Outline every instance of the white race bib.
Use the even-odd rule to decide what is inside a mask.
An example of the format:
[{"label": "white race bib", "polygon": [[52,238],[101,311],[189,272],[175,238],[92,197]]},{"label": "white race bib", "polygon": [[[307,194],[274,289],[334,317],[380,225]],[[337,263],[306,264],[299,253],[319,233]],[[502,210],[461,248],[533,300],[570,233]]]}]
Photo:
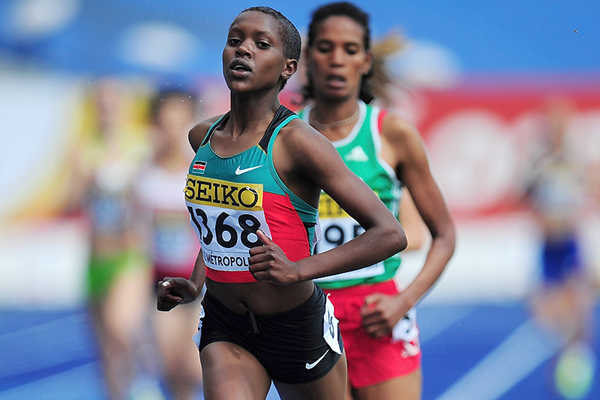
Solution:
[{"label": "white race bib", "polygon": [[266,221],[263,206],[263,187],[259,184],[241,184],[207,178],[200,178],[188,175],[187,185],[185,190],[186,202],[191,219],[192,225],[198,235],[204,256],[205,265],[209,268],[217,271],[240,272],[249,271],[249,249],[262,245],[256,233],[259,228],[268,236],[272,236]]},{"label": "white race bib", "polygon": [[[320,221],[322,233],[322,239],[318,244],[316,248],[317,254],[334,248],[353,239],[363,233],[364,229],[353,219],[349,217],[339,217],[337,218],[321,218]],[[350,279],[362,279],[381,275],[386,271],[382,262],[356,270],[316,279],[315,282],[329,282]]]},{"label": "white race bib", "polygon": [[416,316],[416,309],[413,307],[407,312],[406,316],[399,321],[394,327],[392,331],[392,340],[396,342],[399,341],[410,342],[417,338],[419,334],[419,330],[417,325]]},{"label": "white race bib", "polygon": [[342,353],[339,343],[338,339],[339,335],[339,320],[335,317],[333,305],[327,297],[324,317],[323,332],[324,332],[323,336],[325,340],[332,350],[337,353],[341,355]]},{"label": "white race bib", "polygon": [[201,346],[200,345],[201,336],[202,330],[202,319],[205,315],[204,309],[201,305],[199,316],[198,331],[192,338],[197,347]]}]

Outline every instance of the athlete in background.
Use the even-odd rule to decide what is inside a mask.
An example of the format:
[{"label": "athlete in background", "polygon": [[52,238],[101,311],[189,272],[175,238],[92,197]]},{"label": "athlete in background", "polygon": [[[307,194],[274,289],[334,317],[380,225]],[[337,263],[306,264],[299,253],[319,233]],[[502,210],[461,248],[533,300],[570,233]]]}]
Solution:
[{"label": "athlete in background", "polygon": [[542,283],[534,295],[532,305],[535,317],[552,332],[556,333],[564,344],[557,359],[554,379],[555,389],[566,398],[583,398],[592,386],[595,358],[594,353],[590,346],[593,309],[598,283],[587,265],[582,249],[579,231],[586,210],[590,205],[591,176],[587,171],[587,167],[575,153],[570,139],[569,130],[574,107],[567,99],[553,98],[546,101],[540,122],[541,134],[539,150],[534,157],[527,184],[527,199],[541,231],[542,241],[540,260]]},{"label": "athlete in background", "polygon": [[[151,122],[150,137],[153,153],[150,161],[142,167],[136,185],[136,196],[144,215],[145,250],[152,266],[152,287],[156,288],[157,283],[167,276],[189,278],[192,272],[200,245],[190,224],[190,217],[181,192],[193,154],[187,142],[187,133],[194,124],[196,115],[196,96],[183,91],[165,91],[155,94],[150,103],[150,118]],[[201,386],[201,368],[192,337],[197,331],[196,317],[200,309],[199,301],[181,306],[169,313],[156,311],[154,298],[151,314],[159,356],[161,370],[171,398],[175,400],[190,400],[195,398]]]},{"label": "athlete in background", "polygon": [[[415,305],[429,291],[441,274],[453,253],[455,245],[455,229],[447,205],[431,173],[424,144],[414,126],[398,115],[379,108],[371,104],[375,98],[371,87],[374,62],[372,54],[368,14],[352,4],[342,2],[327,4],[314,11],[309,28],[306,55],[307,84],[303,93],[308,105],[298,114],[331,141],[348,166],[370,186],[394,215],[398,215],[402,187],[406,187],[431,235],[432,242],[423,268],[413,282],[401,291],[394,280],[400,264],[399,254],[365,268],[321,279],[316,282],[325,290],[335,307],[347,353],[349,380],[347,398],[380,400],[385,399],[420,399],[422,390],[421,361]],[[318,244],[318,251],[334,249],[362,233],[361,225],[344,212],[327,193],[322,193],[319,211],[324,240]]]},{"label": "athlete in background", "polygon": [[87,287],[88,300],[99,345],[101,361],[110,398],[119,400],[128,397],[136,374],[136,343],[142,331],[148,300],[149,267],[141,250],[141,218],[133,190],[139,167],[146,161],[149,155],[145,121],[137,118],[135,98],[123,82],[114,78],[107,78],[94,83],[79,126],[77,146],[71,155],[72,165],[70,172],[71,191],[67,211],[71,213],[81,211],[89,229],[88,233],[90,241]]}]

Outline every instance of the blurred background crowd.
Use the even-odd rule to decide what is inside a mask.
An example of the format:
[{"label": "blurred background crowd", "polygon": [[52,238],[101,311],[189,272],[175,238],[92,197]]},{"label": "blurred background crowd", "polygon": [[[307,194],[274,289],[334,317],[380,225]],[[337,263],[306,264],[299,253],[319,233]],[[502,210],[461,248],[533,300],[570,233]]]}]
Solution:
[{"label": "blurred background crowd", "polygon": [[[0,348],[7,356],[0,356],[0,398],[18,398],[18,385],[34,380],[37,360],[27,361],[18,349],[40,338],[23,339],[19,319],[32,314],[36,323],[54,313],[88,310],[93,357],[102,360],[107,391],[116,397],[142,375],[164,375],[163,395],[179,399],[193,399],[201,385],[198,358],[191,341],[198,309],[194,303],[176,315],[154,312],[153,283],[165,276],[189,273],[197,249],[181,193],[191,153],[186,133],[196,121],[229,110],[228,91],[221,74],[221,53],[230,21],[243,9],[259,3],[244,1],[3,0],[0,6],[0,270],[4,283],[0,295]],[[427,146],[433,171],[446,197],[458,227],[458,248],[444,275],[422,306],[504,303],[526,304],[540,325],[557,334],[562,342],[575,343],[588,368],[595,366],[598,333],[594,330],[600,266],[600,111],[600,5],[593,1],[543,1],[487,3],[471,0],[452,2],[386,2],[362,0],[355,2],[371,14],[375,41],[392,32],[403,37],[403,46],[385,62],[397,85],[393,90],[393,107],[416,124]],[[325,2],[310,0],[299,2],[261,2],[283,12],[304,34],[312,10]],[[573,277],[555,276],[551,265],[558,242],[571,247]],[[419,271],[427,247],[405,255],[399,278],[406,283]],[[299,73],[281,93],[282,103],[295,110],[303,77]],[[593,374],[584,389],[558,390],[565,399],[591,396],[594,368],[578,375]],[[162,398],[146,384],[145,398]],[[51,358],[43,343],[33,347],[43,355]]]}]

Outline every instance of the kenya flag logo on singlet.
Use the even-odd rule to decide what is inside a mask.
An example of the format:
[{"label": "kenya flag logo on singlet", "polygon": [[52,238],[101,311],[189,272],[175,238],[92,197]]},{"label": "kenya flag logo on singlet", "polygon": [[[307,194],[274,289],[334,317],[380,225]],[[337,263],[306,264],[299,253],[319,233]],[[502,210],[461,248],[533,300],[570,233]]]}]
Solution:
[{"label": "kenya flag logo on singlet", "polygon": [[196,172],[200,174],[204,174],[204,170],[205,172],[207,162],[205,161],[195,161],[192,168],[194,172]]}]

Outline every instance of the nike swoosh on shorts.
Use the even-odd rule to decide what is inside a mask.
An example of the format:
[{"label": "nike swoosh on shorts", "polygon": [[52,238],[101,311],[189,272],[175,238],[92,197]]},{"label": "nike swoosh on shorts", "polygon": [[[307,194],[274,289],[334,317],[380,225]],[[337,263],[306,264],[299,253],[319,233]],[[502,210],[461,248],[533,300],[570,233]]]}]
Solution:
[{"label": "nike swoosh on shorts", "polygon": [[305,367],[306,367],[307,370],[309,370],[313,368],[328,354],[329,350],[329,348],[321,357],[314,362],[312,363],[306,363]]}]

